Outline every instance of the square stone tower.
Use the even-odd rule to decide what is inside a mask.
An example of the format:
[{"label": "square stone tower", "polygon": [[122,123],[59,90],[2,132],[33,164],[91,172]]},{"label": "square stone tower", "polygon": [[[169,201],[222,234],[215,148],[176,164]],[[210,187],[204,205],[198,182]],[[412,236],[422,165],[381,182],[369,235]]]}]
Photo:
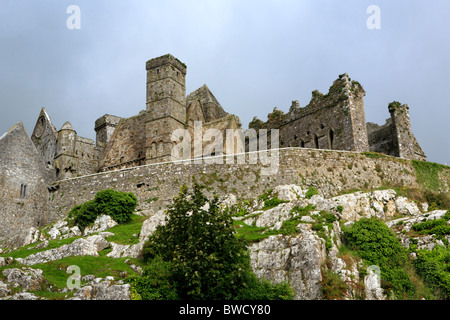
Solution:
[{"label": "square stone tower", "polygon": [[181,128],[185,128],[186,122],[186,91],[185,87],[186,67],[183,63],[169,54],[149,60],[146,64],[147,76],[147,93],[146,104],[147,116],[145,121],[146,139],[146,164],[153,163],[170,161],[172,146],[171,135],[174,130]]}]

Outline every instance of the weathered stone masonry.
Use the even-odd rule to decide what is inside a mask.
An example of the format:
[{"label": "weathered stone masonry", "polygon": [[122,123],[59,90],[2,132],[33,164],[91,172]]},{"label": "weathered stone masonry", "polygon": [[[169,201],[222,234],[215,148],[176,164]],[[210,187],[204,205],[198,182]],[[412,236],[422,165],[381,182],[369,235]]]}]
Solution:
[{"label": "weathered stone masonry", "polygon": [[[333,196],[341,191],[358,188],[374,188],[386,185],[402,185],[410,187],[418,187],[413,167],[410,161],[393,157],[371,158],[356,152],[333,151],[298,148],[279,149],[279,169],[274,175],[261,175],[262,164],[248,164],[248,154],[245,164],[230,164],[209,164],[185,164],[181,162],[148,165],[55,182],[55,191],[51,192],[49,204],[50,218],[55,219],[64,216],[74,205],[92,199],[96,192],[107,188],[134,193],[139,201],[138,209],[156,211],[167,206],[179,191],[182,184],[191,186],[194,176],[197,182],[207,185],[206,193],[221,195],[232,193],[245,199],[255,198],[268,189],[283,184],[297,184],[317,187],[324,196]],[[445,170],[443,179],[449,179],[450,172]]]},{"label": "weathered stone masonry", "polygon": [[41,157],[26,131],[24,125],[20,122],[14,126],[0,138],[0,241],[8,240],[14,237],[21,231],[32,226],[37,227],[43,226],[49,222],[48,215],[48,187],[51,176],[49,176],[50,172],[45,166]]}]

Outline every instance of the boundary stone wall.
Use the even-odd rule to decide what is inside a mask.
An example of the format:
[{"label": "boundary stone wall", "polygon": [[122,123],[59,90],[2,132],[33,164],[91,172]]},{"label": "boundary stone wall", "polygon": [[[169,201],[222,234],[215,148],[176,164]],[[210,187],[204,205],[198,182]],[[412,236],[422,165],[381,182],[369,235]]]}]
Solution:
[{"label": "boundary stone wall", "polygon": [[[196,164],[191,160],[153,164],[79,177],[55,182],[49,197],[50,220],[58,219],[66,215],[74,205],[93,199],[97,192],[109,188],[126,192],[133,192],[139,200],[138,210],[149,210],[155,212],[169,205],[174,196],[178,194],[183,183],[191,187],[193,179],[206,186],[206,193],[209,197],[214,194],[220,196],[232,193],[239,198],[250,199],[257,197],[267,190],[281,184],[296,184],[306,186],[315,186],[324,197],[333,196],[343,191],[353,189],[369,189],[384,186],[407,186],[411,188],[418,187],[415,170],[410,160],[387,156],[379,158],[369,156],[356,152],[323,150],[300,148],[283,148],[272,152],[279,152],[279,166],[276,173],[269,175],[261,174],[269,167],[260,162],[250,165],[249,158],[253,153],[245,153],[245,164],[237,164],[237,155],[212,157],[202,159],[201,164]],[[267,151],[257,151],[255,155],[267,154]],[[223,164],[206,162],[222,160]],[[445,171],[447,181],[450,175],[450,171]],[[233,164],[227,164],[227,159],[233,159]]]}]

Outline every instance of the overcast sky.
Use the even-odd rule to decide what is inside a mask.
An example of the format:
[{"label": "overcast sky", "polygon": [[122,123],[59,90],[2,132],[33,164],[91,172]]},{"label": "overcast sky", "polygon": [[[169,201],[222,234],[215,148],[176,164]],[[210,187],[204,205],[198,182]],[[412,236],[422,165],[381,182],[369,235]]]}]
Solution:
[{"label": "overcast sky", "polygon": [[[421,1],[415,0],[394,1],[366,0],[191,0],[168,1],[32,0],[0,0],[0,135],[21,120],[31,135],[41,107],[45,107],[57,129],[69,120],[79,135],[95,140],[94,121],[105,113],[125,117],[136,115],[145,108],[146,60],[170,53],[187,65],[187,94],[206,83],[226,111],[238,115],[246,129],[254,115],[265,121],[275,106],[287,112],[293,100],[299,100],[302,107],[308,104],[315,89],[325,93],[338,75],[347,72],[352,79],[360,82],[366,91],[365,104],[366,121],[383,124],[389,116],[387,105],[394,100],[409,104],[413,132],[430,161],[450,164],[449,122],[450,92],[450,0]],[[377,5],[381,11],[381,29],[369,29],[365,23],[371,15],[366,12],[369,5]],[[80,29],[68,30],[66,22],[70,15],[66,11],[70,4],[80,7]]]}]

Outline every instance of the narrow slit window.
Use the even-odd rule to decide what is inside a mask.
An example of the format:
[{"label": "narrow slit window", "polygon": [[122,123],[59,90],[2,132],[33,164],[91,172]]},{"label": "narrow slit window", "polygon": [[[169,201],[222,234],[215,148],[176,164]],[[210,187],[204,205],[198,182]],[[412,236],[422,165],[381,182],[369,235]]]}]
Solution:
[{"label": "narrow slit window", "polygon": [[26,191],[27,185],[25,184],[21,184],[20,194],[20,198],[25,198],[26,196]]},{"label": "narrow slit window", "polygon": [[314,138],[314,148],[319,149],[319,140],[317,135],[315,135]]},{"label": "narrow slit window", "polygon": [[333,149],[334,137],[334,131],[335,130],[331,129],[329,131],[329,149]]}]

